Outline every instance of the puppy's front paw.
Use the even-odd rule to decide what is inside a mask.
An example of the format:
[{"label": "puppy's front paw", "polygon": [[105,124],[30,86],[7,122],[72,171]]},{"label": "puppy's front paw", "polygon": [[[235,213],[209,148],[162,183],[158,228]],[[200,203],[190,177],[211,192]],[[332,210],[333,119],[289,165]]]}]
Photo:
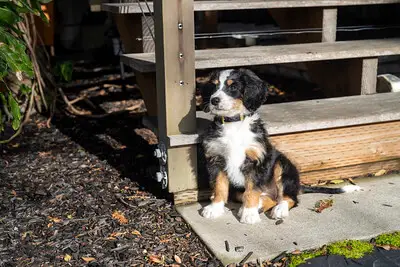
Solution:
[{"label": "puppy's front paw", "polygon": [[274,207],[271,213],[272,218],[277,219],[284,218],[289,216],[289,203],[286,201],[281,201],[279,204]]},{"label": "puppy's front paw", "polygon": [[250,224],[254,224],[260,222],[261,220],[260,216],[258,212],[258,208],[256,207],[254,208],[241,208],[239,211],[240,221],[241,223]]},{"label": "puppy's front paw", "polygon": [[224,213],[224,202],[218,202],[216,203],[212,203],[204,208],[203,209],[201,213],[202,216],[206,218],[211,219],[219,217]]}]

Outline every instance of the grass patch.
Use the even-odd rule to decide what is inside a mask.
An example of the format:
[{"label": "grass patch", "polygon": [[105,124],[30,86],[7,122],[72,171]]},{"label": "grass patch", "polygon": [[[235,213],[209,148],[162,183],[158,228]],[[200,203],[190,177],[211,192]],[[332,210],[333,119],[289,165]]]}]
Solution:
[{"label": "grass patch", "polygon": [[400,232],[393,232],[395,233],[383,234],[378,236],[375,241],[377,245],[389,245],[398,248],[400,248]]}]

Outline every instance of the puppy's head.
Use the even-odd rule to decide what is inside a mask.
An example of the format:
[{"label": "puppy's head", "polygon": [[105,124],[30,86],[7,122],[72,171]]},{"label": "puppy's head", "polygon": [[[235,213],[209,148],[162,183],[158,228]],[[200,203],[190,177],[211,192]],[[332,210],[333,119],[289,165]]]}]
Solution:
[{"label": "puppy's head", "polygon": [[241,114],[247,115],[257,110],[265,101],[268,93],[266,85],[255,73],[247,69],[237,69],[239,70],[229,69],[230,70],[216,71],[211,73],[207,80],[209,84],[212,84],[212,90],[207,92],[202,93],[203,101],[209,102],[209,109],[212,114],[219,116],[231,117]]}]

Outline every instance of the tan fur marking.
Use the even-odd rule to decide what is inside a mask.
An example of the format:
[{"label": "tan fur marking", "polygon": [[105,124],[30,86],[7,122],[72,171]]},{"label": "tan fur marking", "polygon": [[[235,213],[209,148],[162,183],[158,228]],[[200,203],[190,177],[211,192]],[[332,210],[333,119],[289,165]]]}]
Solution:
[{"label": "tan fur marking", "polygon": [[216,85],[217,85],[221,82],[219,80],[215,80],[212,82]]},{"label": "tan fur marking", "polygon": [[226,83],[228,86],[232,85],[233,84],[233,80],[227,80]]},{"label": "tan fur marking", "polygon": [[277,202],[273,200],[268,196],[261,196],[262,205],[261,209],[262,207],[263,212],[266,212],[272,208],[277,205]]},{"label": "tan fur marking", "polygon": [[243,102],[241,99],[235,99],[233,102],[232,109],[239,111],[242,111],[244,109]]},{"label": "tan fur marking", "polygon": [[249,149],[248,148],[245,152],[246,156],[252,160],[255,161],[260,161],[260,157],[262,154],[261,152],[253,148]]},{"label": "tan fur marking", "polygon": [[283,196],[283,192],[282,175],[282,168],[280,164],[280,162],[276,162],[275,166],[274,167],[274,174],[273,178],[276,184],[278,190],[278,194],[277,198],[278,202],[282,200]]},{"label": "tan fur marking", "polygon": [[289,209],[290,209],[295,205],[295,201],[289,197],[288,196],[284,196],[283,199],[283,200],[287,201],[289,205]]},{"label": "tan fur marking", "polygon": [[215,203],[219,202],[224,201],[224,203],[227,203],[228,199],[229,191],[229,181],[227,176],[226,173],[222,172],[220,172],[216,178],[216,180],[213,192],[212,202]]},{"label": "tan fur marking", "polygon": [[249,179],[247,179],[245,187],[245,191],[243,195],[243,203],[245,208],[251,208],[258,207],[259,203],[260,195],[261,197],[261,193],[260,191],[255,189],[254,186],[253,182]]}]

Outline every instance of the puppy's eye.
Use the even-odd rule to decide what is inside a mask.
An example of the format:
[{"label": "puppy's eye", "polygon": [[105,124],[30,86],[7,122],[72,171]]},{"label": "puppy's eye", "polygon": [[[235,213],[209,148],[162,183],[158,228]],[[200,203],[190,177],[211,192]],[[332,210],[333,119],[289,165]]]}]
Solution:
[{"label": "puppy's eye", "polygon": [[226,83],[228,86],[232,85],[233,84],[233,80],[227,80]]}]

